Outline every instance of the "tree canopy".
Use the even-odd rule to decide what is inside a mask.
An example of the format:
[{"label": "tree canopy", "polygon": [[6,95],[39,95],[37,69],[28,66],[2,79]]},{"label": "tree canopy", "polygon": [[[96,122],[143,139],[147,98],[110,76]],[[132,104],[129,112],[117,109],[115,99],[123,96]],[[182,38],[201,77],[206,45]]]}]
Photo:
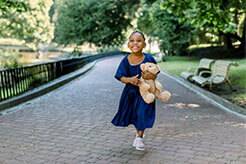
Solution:
[{"label": "tree canopy", "polygon": [[155,38],[160,41],[160,49],[164,52],[169,55],[184,53],[186,49],[191,38],[191,28],[189,25],[180,23],[178,17],[171,13],[169,13],[165,10],[162,10],[160,1],[156,1],[149,5],[144,4],[138,18],[138,26],[140,30],[144,31],[147,35],[152,37]]},{"label": "tree canopy", "polygon": [[217,36],[217,41],[221,43],[221,39],[226,49],[233,48],[232,42],[238,41],[242,44],[240,46],[241,50],[245,44],[245,29],[246,24],[245,15],[246,3],[241,0],[212,0],[214,1],[206,0],[186,0],[182,1],[174,0],[154,0],[150,3],[146,0],[142,0],[142,9],[138,21],[139,28],[151,36],[160,39],[161,43],[161,49],[169,51],[169,55],[176,51],[184,49],[189,44],[202,42],[204,39],[206,34]]},{"label": "tree canopy", "polygon": [[111,0],[104,1],[92,0],[64,0],[59,2],[61,3],[57,9],[57,17],[55,23],[56,26],[55,31],[55,41],[61,44],[76,44],[80,45],[86,42],[93,43],[98,46],[117,45],[123,43],[124,39],[124,33],[130,24],[131,21],[135,14],[135,10],[137,9],[138,0],[134,1],[128,0],[117,0],[119,1]]},{"label": "tree canopy", "polygon": [[48,14],[46,11],[49,6],[49,0],[39,0],[35,1],[27,0],[29,1],[23,0],[0,0],[0,38],[13,38],[15,39],[24,40],[27,45],[33,49],[37,49],[38,44],[42,42],[48,42],[51,40],[53,33],[53,27],[50,23]]},{"label": "tree canopy", "polygon": [[[177,3],[177,1],[171,0],[166,0],[162,2],[160,7],[172,14],[176,15],[181,23],[190,24],[195,30],[213,33],[213,34],[225,37],[225,45],[230,47],[231,45],[232,39],[240,41],[242,43],[246,41],[243,35],[243,29],[241,25],[245,20],[246,2],[242,0],[212,0],[214,1],[206,0],[195,0],[197,1],[189,0],[185,0],[181,2]],[[244,28],[244,35],[245,33],[245,26]],[[175,5],[172,4],[175,3]]]},{"label": "tree canopy", "polygon": [[[193,44],[208,43],[223,45],[225,49],[235,49],[236,47],[233,43],[239,44],[237,48],[245,55],[246,46],[245,42],[246,20],[246,4],[245,0],[187,0],[180,1],[176,0],[102,0],[39,0],[35,1],[27,0],[0,0],[0,37],[9,37],[23,40],[27,43],[31,43],[35,45],[41,42],[48,42],[52,37],[53,28],[52,23],[55,23],[54,37],[54,41],[62,45],[73,44],[80,45],[84,43],[92,43],[99,46],[121,45],[125,40],[125,33],[136,19],[137,21],[137,28],[141,30],[151,38],[159,41],[161,50],[169,55],[185,54],[187,47]],[[51,6],[49,12],[46,10]]]}]

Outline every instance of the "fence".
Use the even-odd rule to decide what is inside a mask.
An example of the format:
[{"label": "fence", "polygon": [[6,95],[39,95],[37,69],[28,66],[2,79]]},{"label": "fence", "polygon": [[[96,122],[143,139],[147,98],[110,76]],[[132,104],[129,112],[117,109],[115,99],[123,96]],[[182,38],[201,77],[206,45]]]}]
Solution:
[{"label": "fence", "polygon": [[111,55],[119,54],[119,52],[110,52],[112,53],[107,53],[95,55],[93,55],[77,58],[63,60],[28,66],[16,68],[3,70],[0,70],[0,101],[2,101],[25,92],[36,87],[53,80],[62,76],[66,74],[74,71],[82,67],[87,63],[91,61],[95,60],[99,58]]}]

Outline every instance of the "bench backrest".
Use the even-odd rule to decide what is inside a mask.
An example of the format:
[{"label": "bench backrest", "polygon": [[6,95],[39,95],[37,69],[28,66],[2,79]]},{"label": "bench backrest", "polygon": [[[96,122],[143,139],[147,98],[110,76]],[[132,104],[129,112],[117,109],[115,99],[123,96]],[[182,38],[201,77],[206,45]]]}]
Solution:
[{"label": "bench backrest", "polygon": [[211,59],[204,58],[200,60],[198,68],[203,68],[210,69],[212,64],[215,60]]},{"label": "bench backrest", "polygon": [[212,76],[221,76],[225,78],[227,78],[230,66],[234,64],[230,61],[219,60],[215,61],[215,62],[212,69]]},{"label": "bench backrest", "polygon": [[204,58],[200,60],[196,73],[197,74],[199,74],[200,71],[207,70],[211,70],[211,67],[215,60],[206,58]]}]

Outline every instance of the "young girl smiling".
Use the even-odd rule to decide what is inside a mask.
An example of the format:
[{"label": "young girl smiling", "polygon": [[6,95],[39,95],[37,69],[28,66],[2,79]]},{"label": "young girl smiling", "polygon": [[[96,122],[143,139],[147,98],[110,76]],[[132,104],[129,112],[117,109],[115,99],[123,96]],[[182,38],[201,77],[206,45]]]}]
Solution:
[{"label": "young girl smiling", "polygon": [[155,59],[151,55],[142,52],[145,46],[146,46],[144,34],[139,31],[134,31],[130,36],[128,42],[128,48],[130,49],[131,53],[123,58],[115,74],[115,78],[125,84],[120,100],[119,105],[118,111],[112,121],[115,126],[126,127],[131,124],[135,126],[137,134],[134,140],[133,145],[138,150],[144,150],[144,145],[143,138],[144,132],[146,128],[152,128],[155,120],[155,102],[149,104],[145,103],[140,94],[138,85],[141,74],[140,64],[148,62],[156,63]]}]

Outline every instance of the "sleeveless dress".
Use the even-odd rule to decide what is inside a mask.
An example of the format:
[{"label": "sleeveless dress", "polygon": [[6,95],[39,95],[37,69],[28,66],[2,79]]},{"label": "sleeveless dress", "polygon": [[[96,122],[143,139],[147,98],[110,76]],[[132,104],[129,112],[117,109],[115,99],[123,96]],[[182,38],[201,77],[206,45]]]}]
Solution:
[{"label": "sleeveless dress", "polygon": [[[128,125],[133,124],[137,130],[143,130],[147,128],[152,128],[155,120],[155,102],[154,102],[150,104],[145,103],[141,96],[139,91],[139,87],[135,86],[131,84],[126,84],[121,95],[118,110],[112,121],[112,124],[116,126],[123,127],[127,127]],[[142,63],[151,62],[156,64],[156,62],[152,55],[144,53],[144,60],[140,63],[136,65],[133,65],[129,63],[128,59],[128,55],[124,57],[120,63],[115,75],[115,78],[119,80],[122,76],[129,77],[134,76],[138,74],[140,79],[141,75],[141,71],[140,66]]]}]

